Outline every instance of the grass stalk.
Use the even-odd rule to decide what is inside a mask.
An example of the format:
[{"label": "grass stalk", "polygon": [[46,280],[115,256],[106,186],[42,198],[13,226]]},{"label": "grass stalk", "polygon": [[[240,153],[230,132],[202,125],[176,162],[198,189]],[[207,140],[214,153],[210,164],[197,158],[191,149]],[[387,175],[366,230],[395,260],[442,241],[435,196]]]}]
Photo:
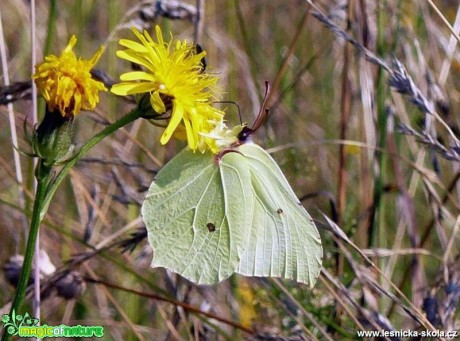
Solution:
[{"label": "grass stalk", "polygon": [[49,3],[50,3],[49,10],[46,34],[47,32],[44,48],[44,55],[48,55],[51,49],[51,46],[53,37],[55,37],[55,33],[57,25],[56,23],[57,19],[57,0],[50,0]]},{"label": "grass stalk", "polygon": [[428,3],[432,8],[445,25],[449,30],[453,36],[457,39],[458,42],[460,42],[460,35],[458,34],[447,20],[440,10],[438,8],[433,2],[432,0],[427,0]]},{"label": "grass stalk", "polygon": [[[381,151],[386,149],[386,140],[388,116],[385,108],[386,88],[386,83],[383,69],[379,66],[377,78],[376,98],[377,106],[377,143],[378,147],[376,150],[375,160],[377,167],[377,173],[374,178],[373,203],[371,210],[371,217],[369,221],[370,225],[369,230],[369,246],[377,246],[379,245],[376,233],[378,228],[378,217],[380,212],[381,214],[383,209],[382,202],[384,181],[385,155]],[[384,38],[383,34],[384,30],[383,16],[382,9],[378,8],[377,13],[378,17],[377,50],[377,55],[382,55],[384,52]]]},{"label": "grass stalk", "polygon": [[[16,126],[16,122],[13,105],[12,103],[8,103],[7,107],[9,124],[12,146],[13,157],[15,169],[15,175],[18,186],[18,204],[21,209],[25,210],[25,200],[24,185],[21,161],[18,149],[18,140]],[[7,59],[6,46],[4,38],[2,18],[0,14],[0,54],[2,62],[2,69],[5,87],[10,85],[9,73]],[[27,222],[26,215],[22,215],[21,223],[22,223],[24,235],[27,233]],[[19,248],[19,242],[16,247]]]},{"label": "grass stalk", "polygon": [[[40,319],[40,238],[39,231],[40,219],[35,227],[32,223],[34,219],[34,214],[38,214],[39,211],[35,211],[35,200],[34,206],[30,231],[29,230],[29,235],[36,234],[33,246],[34,248],[34,288],[33,311],[35,317]],[[33,74],[35,70],[35,66],[37,63],[37,57],[36,53],[37,49],[36,32],[36,4],[35,0],[32,0],[30,8],[31,33],[31,74]],[[37,89],[36,84],[32,80],[32,121],[34,125],[38,122]],[[36,200],[39,199],[38,192],[38,179],[35,178],[33,183],[36,195]],[[29,237],[26,248],[26,255],[28,250],[33,245],[30,244],[31,238]],[[38,161],[34,158],[33,163],[35,169],[38,165]],[[28,282],[29,275],[28,273],[24,279]]]}]

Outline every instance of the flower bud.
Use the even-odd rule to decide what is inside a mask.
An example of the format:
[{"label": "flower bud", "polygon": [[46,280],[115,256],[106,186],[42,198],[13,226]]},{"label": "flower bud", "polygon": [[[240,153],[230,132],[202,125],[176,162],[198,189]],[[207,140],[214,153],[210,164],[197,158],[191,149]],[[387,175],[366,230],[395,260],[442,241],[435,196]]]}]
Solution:
[{"label": "flower bud", "polygon": [[33,141],[33,146],[35,154],[42,158],[45,166],[50,167],[56,164],[63,162],[71,156],[75,146],[73,142],[73,121],[72,117],[63,117],[58,110],[51,112],[46,110],[44,119],[43,120],[36,131]]}]

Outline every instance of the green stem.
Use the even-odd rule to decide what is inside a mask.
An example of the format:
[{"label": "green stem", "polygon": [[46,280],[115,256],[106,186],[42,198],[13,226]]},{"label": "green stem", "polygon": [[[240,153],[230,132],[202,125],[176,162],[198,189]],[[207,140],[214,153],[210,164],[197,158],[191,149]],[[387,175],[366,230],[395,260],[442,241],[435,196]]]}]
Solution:
[{"label": "green stem", "polygon": [[[379,244],[382,240],[380,235],[383,231],[379,226],[379,219],[383,216],[384,208],[382,198],[383,198],[384,176],[385,163],[386,159],[385,154],[381,152],[386,149],[387,135],[388,114],[386,111],[386,106],[385,101],[387,97],[386,91],[387,87],[384,75],[384,70],[380,67],[378,70],[376,85],[377,84],[376,92],[377,114],[377,137],[378,149],[376,149],[375,156],[378,167],[375,175],[373,195],[373,205],[370,217],[369,242],[369,247],[383,247]],[[377,36],[377,55],[382,56],[385,54],[384,21],[384,14],[379,6],[377,14],[377,23],[378,27]]]},{"label": "green stem", "polygon": [[49,3],[49,10],[47,26],[47,32],[44,49],[43,53],[44,55],[48,55],[50,51],[52,43],[52,38],[56,36],[55,31],[58,26],[56,22],[57,18],[57,0],[50,0]]},{"label": "green stem", "polygon": [[[23,265],[17,290],[12,305],[10,313],[14,310],[18,313],[24,298],[31,270],[35,245],[39,229],[40,223],[47,211],[51,201],[56,191],[71,169],[87,152],[103,139],[117,130],[141,117],[141,112],[135,109],[112,124],[108,126],[85,143],[72,159],[68,160],[54,180],[51,179],[51,169],[44,166],[41,160],[37,167],[36,176],[38,181],[31,221],[29,236],[26,248]],[[1,341],[7,341],[10,335],[4,329]]]},{"label": "green stem", "polygon": [[[35,250],[35,245],[41,220],[40,215],[42,208],[44,199],[46,195],[46,189],[50,179],[50,168],[44,167],[41,161],[37,166],[37,189],[35,197],[30,228],[23,264],[15,296],[10,311],[10,317],[13,310],[19,312],[28,284],[32,266],[32,262]],[[8,340],[9,336],[5,329],[1,340]]]},{"label": "green stem", "polygon": [[135,109],[124,116],[112,124],[111,124],[105,128],[86,142],[71,160],[67,161],[55,179],[50,185],[50,187],[48,190],[44,201],[43,212],[42,214],[45,214],[52,199],[56,191],[70,170],[75,164],[81,158],[91,149],[98,143],[107,136],[111,134],[117,130],[141,117],[141,112]]}]

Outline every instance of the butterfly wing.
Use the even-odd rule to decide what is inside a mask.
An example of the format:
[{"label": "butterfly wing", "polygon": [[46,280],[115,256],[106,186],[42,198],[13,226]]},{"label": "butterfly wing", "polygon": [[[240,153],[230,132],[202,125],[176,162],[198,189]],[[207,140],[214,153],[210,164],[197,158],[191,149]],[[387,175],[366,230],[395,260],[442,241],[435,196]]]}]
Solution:
[{"label": "butterfly wing", "polygon": [[253,212],[249,235],[244,254],[237,270],[240,274],[248,276],[277,277],[296,280],[313,287],[321,269],[322,251],[320,236],[311,218],[297,198],[282,172],[274,160],[265,150],[253,143],[247,143],[238,147],[238,151],[243,154],[249,166],[251,175],[251,188],[254,198],[252,208]]},{"label": "butterfly wing", "polygon": [[250,188],[250,174],[247,162],[242,162],[243,156],[237,153],[227,153],[218,166],[215,161],[215,156],[209,153],[201,154],[185,149],[170,161],[157,175],[148,192],[142,208],[142,213],[148,232],[148,238],[154,252],[152,267],[163,267],[175,272],[198,284],[215,284],[228,277],[236,271],[243,251],[248,232],[247,226],[252,217],[247,208],[252,200]]}]

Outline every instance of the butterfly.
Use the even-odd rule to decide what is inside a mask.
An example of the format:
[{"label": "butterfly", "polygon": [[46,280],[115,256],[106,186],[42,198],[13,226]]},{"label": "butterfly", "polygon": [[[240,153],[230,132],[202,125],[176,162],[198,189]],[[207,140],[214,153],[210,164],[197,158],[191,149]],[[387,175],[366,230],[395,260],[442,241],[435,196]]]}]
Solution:
[{"label": "butterfly", "polygon": [[251,138],[265,120],[262,108],[252,128],[243,127],[238,135],[238,142],[215,155],[211,153],[198,154],[186,148],[177,155],[160,170],[149,189],[142,207],[142,215],[148,231],[148,239],[153,251],[152,267],[163,267],[175,272],[197,284],[215,284],[236,273],[246,276],[277,277],[294,280],[313,287],[321,269],[322,257],[321,239],[315,224],[296,196],[281,170],[270,154],[253,142]]}]

